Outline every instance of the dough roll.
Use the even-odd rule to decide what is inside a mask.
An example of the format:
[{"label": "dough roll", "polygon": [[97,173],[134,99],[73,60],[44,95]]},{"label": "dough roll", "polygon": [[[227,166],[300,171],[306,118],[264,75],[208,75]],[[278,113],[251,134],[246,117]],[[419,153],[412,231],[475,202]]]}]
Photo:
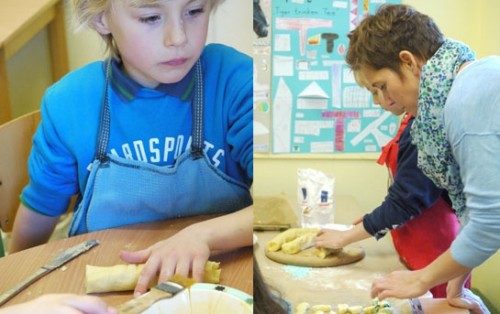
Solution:
[{"label": "dough roll", "polygon": [[270,241],[269,241],[267,245],[267,249],[271,251],[277,251],[281,249],[283,244],[291,241],[294,240],[304,234],[308,233],[312,233],[316,234],[319,230],[320,229],[312,228],[291,228],[279,234],[274,238]]},{"label": "dough roll", "polygon": [[[105,292],[128,291],[134,290],[140,274],[144,268],[144,264],[120,264],[112,266],[98,266],[86,265],[86,276],[85,280],[86,286],[86,293],[100,293]],[[208,261],[205,266],[204,282],[209,283],[219,283],[221,270],[218,262]],[[152,282],[150,286],[156,285],[156,282]]]},{"label": "dough roll", "polygon": [[315,232],[313,233],[308,233],[304,234],[289,242],[283,244],[281,248],[282,252],[288,254],[295,254],[301,251],[311,247],[314,246],[316,238],[316,234]]},{"label": "dough roll", "polygon": [[124,264],[122,265],[116,265],[108,267],[103,267],[88,265],[86,265],[86,293],[95,293],[115,291],[127,291],[134,290],[138,280],[139,275],[144,267],[144,264],[135,265],[137,264]]}]

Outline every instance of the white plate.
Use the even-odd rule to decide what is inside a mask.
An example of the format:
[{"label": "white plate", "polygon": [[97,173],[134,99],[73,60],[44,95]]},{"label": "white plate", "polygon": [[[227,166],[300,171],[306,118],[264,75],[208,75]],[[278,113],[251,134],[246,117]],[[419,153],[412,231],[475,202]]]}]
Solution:
[{"label": "white plate", "polygon": [[253,245],[254,245],[258,242],[258,238],[256,234],[254,232],[253,235]]},{"label": "white plate", "polygon": [[189,291],[185,290],[172,298],[163,300],[156,303],[142,314],[235,314],[251,314],[253,311],[253,297],[239,290],[221,285],[201,283],[197,283],[191,287]]}]

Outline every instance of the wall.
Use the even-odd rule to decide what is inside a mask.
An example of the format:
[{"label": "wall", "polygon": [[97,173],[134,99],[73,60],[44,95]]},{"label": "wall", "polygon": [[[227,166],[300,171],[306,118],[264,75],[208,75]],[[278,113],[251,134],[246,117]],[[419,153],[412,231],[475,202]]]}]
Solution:
[{"label": "wall", "polygon": [[[306,155],[308,156],[256,154],[254,161],[254,195],[270,195],[284,193],[294,202],[296,197],[297,169],[310,167],[332,174],[336,177],[335,194],[348,194],[354,196],[359,204],[364,210],[368,211],[378,206],[386,194],[387,182],[387,170],[375,163],[376,155],[365,154],[348,156],[328,155]],[[477,53],[478,58],[494,54],[500,54],[500,20],[497,15],[500,10],[500,1],[494,0],[481,0],[472,2],[465,0],[403,0],[403,3],[411,5],[420,11],[432,17],[446,36],[468,43]],[[500,253],[497,253],[484,264],[473,271],[473,285],[493,303],[496,309],[500,309],[500,299],[497,294],[500,289],[500,282],[491,278],[500,278]]]},{"label": "wall", "polygon": [[[353,195],[364,210],[370,210],[381,202],[386,192],[387,171],[375,163],[375,155],[337,156],[332,155],[288,156],[272,156],[262,154],[255,156],[255,176],[254,193],[258,195],[268,195],[285,193],[291,197],[295,197],[297,167],[313,167],[328,173],[334,174],[336,178],[336,193]],[[404,0],[403,2],[411,5],[434,18],[444,33],[448,36],[469,43],[477,52],[479,57],[494,54],[500,54],[500,20],[497,15],[500,10],[500,0],[478,0],[474,1],[462,0]],[[42,32],[8,62],[8,66],[13,106],[13,114],[17,116],[25,112],[38,108],[40,100],[46,87],[50,85],[50,72],[46,33]],[[250,54],[253,37],[246,38],[244,30],[251,28],[251,22],[247,15],[252,11],[251,0],[226,0],[213,19],[210,40],[229,43]],[[93,32],[85,31],[75,34],[68,17],[67,31],[70,67],[74,69],[94,60],[102,59],[102,48],[98,37]],[[500,257],[498,253],[475,271],[473,285],[478,288],[500,309],[500,301],[497,296],[500,285],[496,279],[500,278]]]}]

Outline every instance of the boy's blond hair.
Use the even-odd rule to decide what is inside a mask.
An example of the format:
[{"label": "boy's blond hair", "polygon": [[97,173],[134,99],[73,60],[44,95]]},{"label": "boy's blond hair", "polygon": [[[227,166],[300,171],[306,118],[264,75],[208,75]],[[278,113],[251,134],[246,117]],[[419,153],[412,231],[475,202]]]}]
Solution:
[{"label": "boy's blond hair", "polygon": [[[110,11],[115,0],[73,0],[73,7],[75,15],[75,22],[77,29],[88,28],[95,30],[95,22],[101,15]],[[106,45],[106,49],[112,57],[119,59],[120,54],[113,40],[112,35],[108,34],[109,35],[101,35]],[[135,6],[148,4],[151,5],[159,2],[162,0],[117,0],[120,1],[128,1],[130,5]],[[224,0],[209,0],[211,11],[215,10]]]}]

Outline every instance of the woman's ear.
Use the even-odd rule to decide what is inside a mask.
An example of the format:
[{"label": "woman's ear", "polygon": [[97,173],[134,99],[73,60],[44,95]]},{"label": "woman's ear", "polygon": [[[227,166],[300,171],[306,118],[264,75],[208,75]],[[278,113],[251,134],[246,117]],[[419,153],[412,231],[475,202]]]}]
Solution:
[{"label": "woman's ear", "polygon": [[109,35],[111,32],[108,25],[108,19],[105,13],[102,13],[100,14],[94,18],[93,23],[95,30],[102,35]]},{"label": "woman's ear", "polygon": [[415,57],[410,51],[406,50],[402,50],[401,52],[400,50],[399,56],[402,68],[406,68],[412,72],[412,73],[417,74],[420,72],[421,67],[418,61]]}]

